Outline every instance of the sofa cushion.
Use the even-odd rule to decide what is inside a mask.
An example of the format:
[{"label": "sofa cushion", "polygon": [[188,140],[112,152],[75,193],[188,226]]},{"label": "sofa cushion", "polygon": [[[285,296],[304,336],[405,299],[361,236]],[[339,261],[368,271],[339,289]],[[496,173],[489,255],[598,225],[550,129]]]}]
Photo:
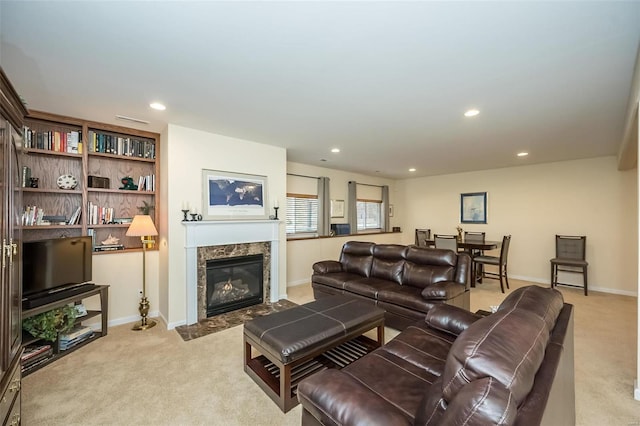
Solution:
[{"label": "sofa cushion", "polygon": [[397,286],[379,290],[377,295],[377,299],[382,302],[386,302],[406,307],[426,314],[433,305],[434,304],[421,296],[421,290],[422,289],[410,286]]},{"label": "sofa cushion", "polygon": [[376,243],[366,242],[350,241],[344,244],[341,254],[340,261],[343,265],[343,269],[347,272],[358,274],[365,277],[370,277],[371,266],[373,258],[373,249]]},{"label": "sofa cushion", "polygon": [[365,296],[372,299],[377,299],[380,292],[389,289],[396,289],[400,287],[399,285],[388,280],[377,278],[364,278],[361,277],[344,283],[344,289],[349,292],[359,295]]},{"label": "sofa cushion", "polygon": [[314,274],[311,280],[315,283],[321,284],[338,289],[344,290],[346,282],[353,281],[357,280],[363,277],[360,275],[348,272],[336,272],[338,273],[318,274]]},{"label": "sofa cushion", "polygon": [[398,284],[402,284],[402,276],[405,262],[404,258],[404,254],[406,250],[406,246],[391,244],[377,244],[373,250],[373,259],[371,271],[371,277],[385,279],[394,282]]},{"label": "sofa cushion", "polygon": [[368,425],[379,424],[387,426],[411,425],[410,417],[396,408],[383,398],[371,392],[369,388],[358,380],[342,370],[332,369],[327,369],[309,376],[300,382],[297,393],[299,401],[310,414],[324,425]]},{"label": "sofa cushion", "polygon": [[428,328],[419,322],[414,326],[409,327],[385,345],[342,370],[369,389],[376,395],[384,400],[409,417],[413,418],[427,388],[438,379],[443,370],[446,361],[446,357],[453,341],[454,337]]},{"label": "sofa cushion", "polygon": [[449,250],[445,250],[408,246],[405,252],[405,257],[406,261],[404,270],[402,284],[419,288],[423,288],[434,283],[445,281],[453,281],[457,262],[457,254]]}]

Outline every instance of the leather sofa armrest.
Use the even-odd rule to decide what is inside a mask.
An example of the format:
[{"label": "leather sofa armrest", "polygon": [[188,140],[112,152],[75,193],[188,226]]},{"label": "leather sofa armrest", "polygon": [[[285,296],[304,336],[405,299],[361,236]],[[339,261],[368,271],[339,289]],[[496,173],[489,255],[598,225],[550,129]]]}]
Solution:
[{"label": "leather sofa armrest", "polygon": [[473,381],[463,386],[449,403],[438,423],[446,425],[465,425],[469,426],[502,425],[506,426],[515,424],[517,413],[517,406],[509,390],[494,378],[489,377]]},{"label": "leather sofa armrest", "polygon": [[392,426],[411,425],[410,419],[394,406],[380,397],[345,373],[335,369],[329,369],[312,375],[301,381],[298,387],[298,399],[304,408],[322,424],[333,425],[372,425],[376,424]]},{"label": "leather sofa armrest", "polygon": [[332,260],[323,261],[317,262],[313,265],[313,272],[319,274],[334,273],[343,271],[342,265],[340,262]]},{"label": "leather sofa armrest", "polygon": [[431,284],[425,287],[421,293],[422,297],[427,300],[450,300],[464,293],[466,289],[464,285],[453,281],[442,281],[437,283]]},{"label": "leather sofa armrest", "polygon": [[457,336],[465,330],[472,324],[479,319],[483,318],[483,316],[475,314],[464,309],[450,305],[443,304],[441,305],[437,305],[430,309],[425,319],[425,321],[430,327],[443,332]]}]

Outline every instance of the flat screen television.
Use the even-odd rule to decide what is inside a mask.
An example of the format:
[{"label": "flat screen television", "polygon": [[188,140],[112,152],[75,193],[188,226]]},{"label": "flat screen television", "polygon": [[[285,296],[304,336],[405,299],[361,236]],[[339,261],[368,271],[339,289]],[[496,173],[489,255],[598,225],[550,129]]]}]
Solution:
[{"label": "flat screen television", "polygon": [[36,298],[60,290],[90,281],[92,277],[92,238],[88,236],[29,241],[23,243],[23,298]]}]

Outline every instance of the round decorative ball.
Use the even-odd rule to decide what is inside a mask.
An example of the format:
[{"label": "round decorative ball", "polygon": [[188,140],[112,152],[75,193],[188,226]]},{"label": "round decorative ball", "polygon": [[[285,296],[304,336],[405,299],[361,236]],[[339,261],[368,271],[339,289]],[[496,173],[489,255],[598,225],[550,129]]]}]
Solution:
[{"label": "round decorative ball", "polygon": [[75,189],[78,184],[78,183],[77,179],[73,176],[68,174],[66,175],[62,175],[57,178],[57,186],[61,189]]}]

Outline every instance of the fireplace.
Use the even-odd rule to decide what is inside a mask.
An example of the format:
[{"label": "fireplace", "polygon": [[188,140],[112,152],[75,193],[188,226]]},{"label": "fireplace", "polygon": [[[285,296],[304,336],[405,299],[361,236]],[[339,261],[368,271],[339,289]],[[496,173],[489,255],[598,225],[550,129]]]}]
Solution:
[{"label": "fireplace", "polygon": [[263,254],[263,302],[276,302],[281,298],[279,282],[279,252],[280,222],[273,220],[243,220],[241,221],[208,221],[182,222],[185,229],[186,317],[186,324],[190,325],[207,318],[206,287],[206,260],[228,258],[258,254]]},{"label": "fireplace", "polygon": [[263,299],[263,254],[216,259],[206,260],[206,313],[208,317],[262,303]]}]

